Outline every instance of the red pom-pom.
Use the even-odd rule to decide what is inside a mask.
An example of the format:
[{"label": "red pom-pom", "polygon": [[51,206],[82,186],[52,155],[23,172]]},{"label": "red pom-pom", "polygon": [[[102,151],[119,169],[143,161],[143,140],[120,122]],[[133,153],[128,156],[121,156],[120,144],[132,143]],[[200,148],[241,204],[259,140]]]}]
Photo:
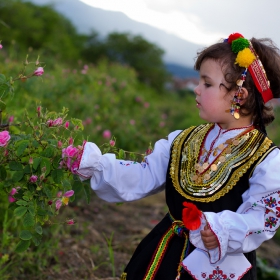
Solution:
[{"label": "red pom-pom", "polygon": [[182,215],[182,220],[186,228],[190,230],[195,230],[199,228],[201,224],[201,222],[202,212],[192,203],[187,202],[183,202],[183,206],[187,207],[185,208],[183,208]]},{"label": "red pom-pom", "polygon": [[228,38],[228,43],[231,44],[232,42],[233,41],[239,38],[244,38],[243,35],[242,35],[239,33],[235,33],[231,34]]}]

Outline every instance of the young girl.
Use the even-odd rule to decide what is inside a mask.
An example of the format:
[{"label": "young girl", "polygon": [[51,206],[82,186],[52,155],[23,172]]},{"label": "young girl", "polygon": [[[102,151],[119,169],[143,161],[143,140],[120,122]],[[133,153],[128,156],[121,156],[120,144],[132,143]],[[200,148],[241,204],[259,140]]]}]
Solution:
[{"label": "young girl", "polygon": [[[278,173],[280,164],[280,151],[266,135],[265,126],[274,121],[273,113],[266,103],[273,98],[280,98],[280,56],[277,49],[269,39],[245,39],[241,34],[233,33],[228,39],[208,47],[198,54],[194,68],[200,72],[199,83],[195,90],[197,106],[201,118],[208,123],[170,133],[167,140],[161,140],[156,143],[153,153],[147,156],[142,164],[117,160],[113,154],[102,155],[95,143],[86,142],[77,172],[82,179],[90,179],[91,186],[100,198],[110,202],[132,201],[165,190],[169,211],[163,219],[140,243],[120,279],[130,280],[151,279],[164,280],[187,279],[256,279],[256,249],[266,240],[272,238],[280,224],[280,177]],[[185,202],[191,202],[203,213],[197,229],[184,224]]]}]

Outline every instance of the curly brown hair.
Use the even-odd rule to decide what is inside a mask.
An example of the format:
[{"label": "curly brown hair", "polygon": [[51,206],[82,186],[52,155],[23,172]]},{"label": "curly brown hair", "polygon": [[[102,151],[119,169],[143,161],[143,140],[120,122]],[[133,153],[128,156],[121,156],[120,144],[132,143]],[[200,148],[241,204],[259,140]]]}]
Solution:
[{"label": "curly brown hair", "polygon": [[[230,44],[222,41],[208,47],[197,53],[197,58],[194,66],[195,70],[200,70],[202,62],[206,59],[212,59],[220,63],[225,79],[229,85],[226,90],[230,91],[237,88],[236,82],[240,77],[245,68],[239,67],[236,63],[235,65],[236,54],[232,52]],[[280,52],[278,48],[271,39],[265,38],[261,39],[251,38],[251,42],[255,51],[262,63],[266,72],[274,98],[280,98]],[[248,91],[248,97],[240,109],[240,115],[245,116],[252,115],[254,125],[260,127],[270,124],[274,119],[273,107],[268,104],[265,104],[258,90],[255,85],[250,73],[248,70],[246,79],[243,85]]]}]

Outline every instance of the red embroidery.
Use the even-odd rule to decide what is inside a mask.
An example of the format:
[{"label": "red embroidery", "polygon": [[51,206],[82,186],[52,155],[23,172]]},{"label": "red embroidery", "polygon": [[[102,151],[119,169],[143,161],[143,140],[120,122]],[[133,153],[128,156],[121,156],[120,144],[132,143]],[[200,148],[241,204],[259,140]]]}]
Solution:
[{"label": "red embroidery", "polygon": [[235,278],[235,274],[234,273],[230,273],[229,276],[225,274],[224,274],[222,270],[221,271],[218,265],[215,269],[216,270],[213,270],[212,274],[209,274],[208,278],[206,273],[202,273],[201,276],[207,280],[229,280]]}]

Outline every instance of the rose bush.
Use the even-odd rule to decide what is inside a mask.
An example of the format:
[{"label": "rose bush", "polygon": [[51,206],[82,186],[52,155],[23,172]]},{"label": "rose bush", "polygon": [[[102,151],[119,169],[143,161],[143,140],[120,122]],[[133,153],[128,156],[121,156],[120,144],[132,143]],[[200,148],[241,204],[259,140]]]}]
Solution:
[{"label": "rose bush", "polygon": [[[84,189],[86,198],[89,203],[89,185],[80,181],[73,173],[78,164],[72,161],[77,159],[77,148],[67,147],[74,144],[75,139],[81,137],[80,134],[83,129],[82,121],[73,118],[67,119],[68,109],[63,108],[61,112],[51,112],[40,106],[35,107],[33,112],[26,112],[18,122],[7,115],[6,101],[14,92],[14,81],[24,81],[29,78],[43,76],[44,70],[38,58],[35,62],[29,62],[27,56],[22,72],[15,77],[7,78],[0,72],[0,195],[5,196],[10,205],[6,210],[11,219],[17,222],[16,232],[2,233],[10,235],[14,240],[19,239],[14,248],[6,248],[7,251],[23,252],[32,244],[38,246],[42,240],[44,225],[61,222],[69,225],[73,225],[73,218],[69,221],[60,221],[57,217],[62,206],[66,206],[71,201],[75,200],[75,189]],[[29,68],[34,64],[36,68],[28,73]],[[8,245],[13,246],[16,242],[12,242]]]}]

